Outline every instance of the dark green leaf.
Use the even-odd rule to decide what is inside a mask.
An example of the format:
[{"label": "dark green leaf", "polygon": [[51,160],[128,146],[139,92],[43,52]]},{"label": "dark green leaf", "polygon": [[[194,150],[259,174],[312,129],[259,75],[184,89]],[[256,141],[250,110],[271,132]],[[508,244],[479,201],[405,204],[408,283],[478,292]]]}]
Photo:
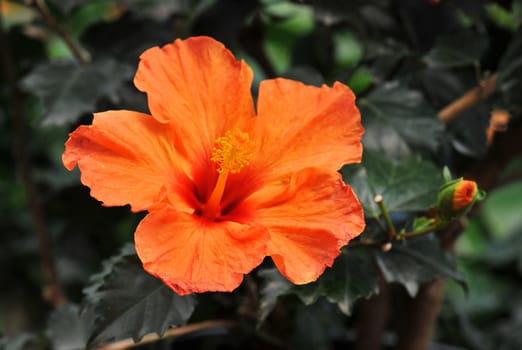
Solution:
[{"label": "dark green leaf", "polygon": [[[510,297],[510,283],[513,283],[508,278],[490,270],[483,264],[469,264],[464,260],[460,260],[459,264],[466,279],[466,282],[471,292],[467,295],[462,292],[458,286],[452,283],[448,285],[447,293],[448,297],[454,301],[462,311],[474,316],[479,315],[485,316],[493,312],[498,312],[500,309],[504,313],[512,308],[513,304],[505,302],[508,300],[513,301]],[[516,295],[519,295],[518,291],[514,291]]]},{"label": "dark green leaf", "polygon": [[167,1],[161,0],[117,0],[117,2],[125,8],[133,12],[137,16],[149,17],[158,20],[163,20],[174,14],[181,15],[186,15],[192,8],[194,3],[202,2],[201,1],[187,0],[171,0]]},{"label": "dark green leaf", "polygon": [[290,340],[292,349],[299,349],[331,350],[333,339],[336,335],[343,332],[343,320],[345,317],[337,310],[335,305],[322,300],[312,305],[299,305],[296,310],[291,327]]},{"label": "dark green leaf", "polygon": [[39,340],[38,336],[35,334],[27,332],[21,332],[16,335],[8,337],[0,337],[0,350],[25,350],[27,349],[34,350],[44,349],[43,344],[39,346],[34,346]]},{"label": "dark green leaf", "polygon": [[388,38],[384,41],[380,40],[369,40],[365,42],[365,51],[364,60],[372,63],[367,68],[374,78],[379,84],[389,79],[389,78],[405,58],[412,55],[408,47],[403,43],[392,38]]},{"label": "dark green leaf", "polygon": [[462,32],[440,37],[424,58],[424,62],[431,68],[450,68],[464,66],[477,65],[481,58],[487,47],[487,38],[471,31],[462,31]]},{"label": "dark green leaf", "polygon": [[517,156],[509,162],[503,170],[501,176],[502,179],[509,179],[510,177],[514,177],[518,175],[522,175],[522,155],[518,155],[520,156]]},{"label": "dark green leaf", "polygon": [[173,41],[177,33],[172,33],[172,29],[170,25],[167,21],[158,22],[141,18],[135,18],[131,16],[124,16],[115,21],[98,23],[90,27],[82,34],[81,39],[82,44],[91,52],[94,57],[117,57],[119,62],[125,62],[131,64],[133,68],[137,65],[140,55],[147,49],[156,46],[161,46]]},{"label": "dark green leaf", "polygon": [[394,18],[387,9],[388,5],[386,1],[373,1],[371,2],[359,0],[346,1],[332,0],[306,0],[302,2],[311,4],[314,9],[317,20],[327,26],[331,26],[343,22],[348,22],[353,26],[363,28],[367,26],[385,30],[389,30],[393,28],[395,24]]},{"label": "dark green leaf", "polygon": [[[456,255],[460,258],[464,258],[472,260],[481,260],[485,258],[485,253],[490,245],[490,244],[483,226],[478,218],[474,218],[469,221],[469,223],[462,234],[459,238],[456,245]],[[501,254],[503,255],[503,250]]]},{"label": "dark green leaf", "polygon": [[522,273],[522,226],[517,229],[519,230],[515,230],[510,237],[501,241],[495,241],[490,243],[479,258],[482,260],[487,261],[490,265],[497,266],[507,265],[515,263],[518,268],[518,271]]},{"label": "dark green leaf", "polygon": [[421,217],[416,217],[414,220],[412,227],[413,232],[414,231],[417,231],[425,229],[428,229],[429,226],[434,224],[435,220],[433,218]]},{"label": "dark green leaf", "polygon": [[378,292],[378,279],[368,254],[354,249],[341,254],[335,261],[334,265],[323,273],[316,282],[303,285],[294,285],[283,277],[276,269],[272,269],[260,271],[260,276],[264,281],[261,296],[259,321],[263,322],[276,304],[279,296],[296,294],[305,305],[310,305],[316,302],[320,297],[324,297],[332,303],[336,304],[343,313],[350,315],[352,306],[356,300],[367,297]]},{"label": "dark green leaf", "polygon": [[466,286],[462,275],[457,269],[454,261],[440,246],[438,239],[433,236],[426,235],[421,237],[402,242],[395,243],[390,251],[384,252],[378,250],[374,250],[377,263],[381,270],[382,274],[387,282],[397,282],[403,285],[412,297],[416,295],[421,284],[428,282],[437,277],[449,277]]},{"label": "dark green leaf", "polygon": [[498,85],[503,97],[508,104],[510,108],[522,108],[522,25],[513,37],[513,39],[507,51],[501,60],[498,71]]},{"label": "dark green leaf", "polygon": [[519,214],[522,212],[522,181],[517,181],[501,187],[489,194],[481,208],[480,217],[486,228],[488,233],[497,239],[500,240],[509,238],[513,233],[522,228],[522,215]]},{"label": "dark green leaf", "polygon": [[82,5],[86,4],[90,1],[88,0],[50,0],[51,4],[59,8],[63,13],[67,14],[71,12],[78,7]]},{"label": "dark green leaf", "polygon": [[113,60],[102,60],[85,65],[77,65],[71,62],[53,62],[41,64],[22,80],[21,85],[23,89],[34,94],[40,98],[46,110],[46,116],[42,123],[47,124],[62,124],[74,121],[83,113],[95,111],[95,104],[102,97],[107,97],[116,102],[118,98],[117,90],[123,82],[132,78],[132,70],[126,65],[121,64]]},{"label": "dark green leaf", "polygon": [[282,276],[276,268],[268,269],[260,270],[258,274],[263,281],[263,284],[260,292],[261,296],[258,314],[258,322],[261,323],[266,319],[276,305],[279,297],[281,296],[290,294],[291,290],[293,286],[292,283]]},{"label": "dark green leaf", "polygon": [[80,309],[77,305],[71,304],[65,304],[53,312],[49,318],[47,329],[47,334],[53,346],[53,350],[78,350],[85,349],[87,342],[87,323],[86,319],[80,317]]},{"label": "dark green leaf", "polygon": [[478,214],[472,219],[458,242],[457,249],[458,255],[480,263],[486,263],[490,266],[507,266],[518,265],[519,270],[522,271],[522,219],[519,214],[522,210],[520,199],[522,195],[522,181],[516,181],[500,187],[489,193],[482,205]]},{"label": "dark green leaf", "polygon": [[309,85],[320,86],[325,83],[324,78],[321,73],[312,68],[308,66],[294,66],[287,70],[282,76],[283,77],[294,80],[297,80]]},{"label": "dark green leaf", "polygon": [[329,301],[336,304],[342,312],[347,315],[351,315],[351,307],[356,300],[362,297],[367,297],[378,292],[378,279],[371,262],[368,254],[354,250],[351,250],[340,255],[336,260],[332,268],[327,270],[316,282],[301,286],[293,286],[291,292],[297,295],[305,305],[309,305],[316,302],[319,297],[324,296]]},{"label": "dark green leaf", "polygon": [[148,333],[156,333],[161,336],[169,327],[174,326],[184,325],[193,312],[196,301],[194,296],[178,296],[158,279],[146,273],[143,269],[137,257],[127,245],[122,253],[106,262],[103,272],[94,277],[92,286],[85,290],[86,298],[86,311],[94,313],[96,321],[94,326],[89,333],[89,343],[93,344],[130,337],[136,342]]},{"label": "dark green leaf", "polygon": [[345,166],[341,170],[345,182],[351,185],[363,205],[367,216],[375,216],[381,213],[374,201],[375,195],[381,195],[388,210],[392,212],[397,211],[412,211],[425,210],[436,203],[438,190],[442,183],[441,171],[434,166],[431,162],[412,157],[400,160],[395,160],[373,151],[365,150],[362,164]]},{"label": "dark green leaf", "polygon": [[434,153],[439,145],[443,126],[437,117],[435,112],[427,103],[419,91],[409,89],[396,82],[392,82],[383,85],[366,98],[359,100],[363,123],[366,129],[363,142],[367,148],[380,151],[393,156],[410,154],[412,150]]}]

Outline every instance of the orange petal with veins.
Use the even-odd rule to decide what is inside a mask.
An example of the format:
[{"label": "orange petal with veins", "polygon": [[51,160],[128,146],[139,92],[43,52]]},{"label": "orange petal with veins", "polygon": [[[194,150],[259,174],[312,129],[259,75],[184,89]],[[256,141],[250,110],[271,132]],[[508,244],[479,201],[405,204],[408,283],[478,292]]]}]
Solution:
[{"label": "orange petal with veins", "polygon": [[260,205],[256,212],[256,222],[268,228],[270,235],[267,255],[271,256],[281,273],[294,283],[303,284],[315,281],[323,272],[326,267],[331,265],[340,252],[340,248],[362,232],[365,226],[364,214],[360,204],[350,187],[344,184],[339,173],[325,172],[321,169],[313,168],[307,168],[293,176],[286,191],[274,197],[269,201]]},{"label": "orange petal with veins", "polygon": [[209,222],[197,216],[175,211],[170,208],[165,208],[149,213],[140,223],[135,234],[136,249],[145,269],[150,273],[160,278],[177,293],[181,295],[197,292],[218,291],[231,291],[238,287],[243,280],[243,276],[261,263],[265,256],[268,237],[266,229],[260,226],[255,226],[228,221],[224,222]]},{"label": "orange petal with veins", "polygon": [[153,117],[162,122],[175,124],[174,136],[179,140],[178,151],[188,159],[192,159],[196,156],[207,156],[213,147],[216,138],[223,135],[225,131],[243,127],[249,119],[255,116],[251,91],[253,76],[252,71],[245,62],[236,60],[230,51],[220,43],[208,37],[195,37],[185,40],[176,40],[171,44],[146,50],[141,56],[134,82],[137,88],[147,94],[149,107]]},{"label": "orange petal with veins", "polygon": [[295,81],[280,78],[261,82],[259,90],[258,109],[259,121],[257,119],[255,128],[258,151],[256,161],[274,177],[297,171],[306,167],[318,167],[335,171],[339,170],[344,164],[360,162],[362,154],[361,138],[364,131],[360,118],[360,114],[355,104],[355,96],[348,87],[337,82],[331,87],[324,85],[320,88],[306,85]]},{"label": "orange petal with veins", "polygon": [[81,126],[72,133],[65,145],[65,153],[61,156],[66,169],[72,170],[77,164],[81,172],[81,180],[84,185],[90,187],[92,196],[101,201],[107,206],[118,206],[130,204],[133,211],[146,210],[161,199],[163,189],[175,178],[179,182],[186,178],[183,171],[179,167],[183,162],[173,148],[171,137],[171,130],[148,115],[136,112],[120,110],[95,114],[92,126]]}]

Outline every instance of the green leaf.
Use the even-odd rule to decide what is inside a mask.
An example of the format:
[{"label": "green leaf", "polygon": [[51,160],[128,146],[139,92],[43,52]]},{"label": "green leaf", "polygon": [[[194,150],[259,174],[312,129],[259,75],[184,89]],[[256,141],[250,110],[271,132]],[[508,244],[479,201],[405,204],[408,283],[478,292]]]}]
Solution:
[{"label": "green leaf", "polygon": [[[297,39],[312,31],[314,27],[313,12],[310,7],[304,5],[282,2],[284,3],[276,3],[265,7],[264,12],[268,15],[264,17],[266,31],[265,38],[263,45],[269,60],[277,72],[281,74],[290,68],[290,64],[292,59],[292,50],[296,43]],[[277,21],[268,17],[277,16]],[[284,19],[279,18],[281,15]]]},{"label": "green leaf", "polygon": [[347,84],[352,90],[356,95],[363,92],[371,86],[372,82],[372,76],[367,69],[363,67],[360,67],[354,71],[352,75],[348,78]]},{"label": "green leaf", "polygon": [[515,265],[522,271],[522,219],[520,215],[522,208],[520,201],[522,194],[522,181],[518,181],[500,187],[489,193],[482,205],[478,214],[472,219],[458,242],[457,249],[459,256],[467,257],[492,266]]},{"label": "green leaf", "polygon": [[353,67],[361,60],[363,53],[363,49],[361,44],[357,39],[355,35],[350,31],[344,30],[335,32],[333,36],[334,44],[334,55],[336,64],[340,69],[344,69]]},{"label": "green leaf", "polygon": [[522,274],[522,227],[520,227],[509,237],[501,241],[497,241],[489,242],[489,244],[485,250],[481,258],[486,261],[491,265],[496,266],[508,266],[513,263],[518,267],[518,271]]},{"label": "green leaf", "polygon": [[515,156],[505,167],[502,171],[501,175],[501,179],[504,180],[511,178],[509,177],[514,177],[518,175],[522,175],[522,155],[518,155],[520,156]]},{"label": "green leaf", "polygon": [[320,301],[312,305],[299,305],[296,309],[292,321],[289,325],[290,334],[288,348],[297,349],[331,350],[336,335],[344,332],[343,327],[345,317],[337,310],[335,310],[335,306],[325,301]]},{"label": "green leaf", "polygon": [[480,217],[486,228],[487,232],[499,240],[506,239],[512,236],[514,232],[522,227],[522,202],[522,181],[519,181],[500,187],[488,195],[481,208]]},{"label": "green leaf", "polygon": [[500,5],[496,3],[488,3],[484,5],[487,14],[496,25],[504,29],[508,30],[512,32],[516,32],[519,20],[522,14],[522,4],[519,2],[513,1],[511,11],[509,11]]},{"label": "green leaf", "polygon": [[[485,130],[489,127],[491,111],[494,106],[492,103],[497,103],[490,99],[474,105],[464,111],[450,123],[447,125],[443,136],[446,143],[444,146],[449,148],[450,146],[457,152],[465,155],[469,157],[478,158],[484,155],[487,150]],[[464,70],[460,70],[458,75],[454,71],[439,69],[425,69],[418,78],[420,83],[434,105],[441,107],[449,104],[464,94],[473,86],[477,85],[477,78],[471,69]],[[436,157],[441,157],[439,153]]]},{"label": "green leaf", "polygon": [[447,36],[443,36],[438,39],[434,47],[428,52],[424,58],[424,62],[431,68],[451,68],[465,66],[477,65],[479,62],[487,47],[487,38],[472,31],[462,31],[464,32],[455,33]]},{"label": "green leaf", "polygon": [[290,79],[299,81],[309,85],[320,86],[325,83],[324,76],[323,78],[322,74],[310,66],[295,66],[289,68],[285,73],[280,76]]},{"label": "green leaf", "polygon": [[146,273],[137,257],[130,247],[126,246],[119,255],[106,262],[104,269],[101,273],[93,277],[92,285],[85,290],[86,298],[86,312],[93,312],[96,321],[89,333],[89,345],[131,337],[136,342],[149,333],[156,333],[160,336],[170,327],[184,325],[194,310],[196,301],[193,295],[183,296],[178,296],[158,279]]},{"label": "green leaf", "polygon": [[361,298],[366,298],[378,292],[378,277],[373,267],[370,256],[365,251],[353,249],[340,255],[335,261],[334,265],[323,273],[316,282],[303,285],[295,285],[287,280],[275,269],[262,270],[258,273],[264,282],[261,291],[260,311],[258,319],[260,323],[264,321],[275,306],[279,297],[294,294],[306,305],[310,305],[316,302],[320,297],[324,297],[330,302],[337,305],[341,311],[347,315],[351,315],[351,309],[355,301]]},{"label": "green leaf", "polygon": [[54,7],[55,6],[59,8],[64,14],[68,14],[70,13],[75,9],[93,0],[50,0],[50,1]]},{"label": "green leaf", "polygon": [[366,98],[360,99],[359,104],[366,131],[363,140],[365,148],[380,151],[392,156],[403,156],[409,154],[414,150],[428,152],[432,154],[436,151],[440,143],[440,139],[443,129],[443,125],[438,119],[436,113],[428,104],[420,92],[402,86],[397,82],[392,82],[382,85]]},{"label": "green leaf", "polygon": [[109,1],[104,1],[96,0],[88,2],[72,14],[69,17],[71,34],[76,38],[80,35],[89,27],[103,21],[111,21],[119,17],[121,13],[121,10],[116,3]]},{"label": "green leaf", "polygon": [[0,339],[0,350],[34,350],[47,349],[37,335],[33,333],[25,332],[21,332],[17,334],[9,337],[3,336]]},{"label": "green leaf", "polygon": [[118,101],[117,89],[126,81],[132,78],[132,70],[126,65],[121,64],[113,60],[103,60],[84,65],[78,65],[71,62],[53,62],[41,64],[22,80],[21,85],[24,90],[32,93],[40,98],[46,111],[46,116],[42,123],[47,124],[62,124],[75,121],[83,113],[95,111],[96,102],[102,97],[109,97],[114,103]]},{"label": "green leaf", "polygon": [[51,341],[54,350],[78,350],[85,349],[87,342],[87,320],[80,317],[80,308],[74,304],[64,304],[52,313],[49,318],[47,328],[47,335]]},{"label": "green leaf", "polygon": [[487,235],[484,231],[483,227],[477,218],[473,218],[469,223],[464,231],[457,241],[456,250],[456,254],[458,257],[462,257],[470,259],[476,259],[480,260],[484,258],[484,252],[488,249],[489,243],[487,239],[486,240]]},{"label": "green leaf", "polygon": [[261,296],[260,301],[258,315],[258,323],[261,324],[269,315],[276,305],[279,297],[281,296],[290,294],[293,284],[281,275],[275,267],[271,269],[264,269],[259,271],[258,274],[263,281],[260,293]]},{"label": "green leaf", "polygon": [[498,81],[497,83],[504,99],[510,108],[522,108],[522,26],[520,26],[519,30],[514,34],[513,39],[499,65],[498,74]]},{"label": "green leaf", "polygon": [[403,211],[418,211],[427,209],[436,203],[439,186],[443,184],[441,173],[433,163],[415,157],[411,157],[400,160],[395,160],[377,152],[365,150],[362,163],[355,165],[347,165],[341,169],[344,181],[352,186],[363,206],[367,216],[376,216],[381,213],[374,201],[375,195],[381,195],[387,208],[390,212]]},{"label": "green leaf", "polygon": [[376,261],[386,281],[390,283],[397,282],[403,285],[413,298],[417,293],[421,284],[428,282],[438,277],[446,277],[451,278],[458,282],[465,287],[465,282],[463,276],[458,270],[454,261],[440,246],[438,239],[433,236],[426,235],[417,238],[401,242],[395,243],[390,251],[384,252],[378,250],[374,250]]},{"label": "green leaf", "polygon": [[496,312],[509,310],[513,305],[506,300],[512,301],[510,294],[512,280],[496,272],[492,272],[483,264],[469,264],[463,259],[459,264],[471,292],[466,295],[453,284],[448,284],[447,294],[449,299],[452,299],[461,310],[472,316],[482,315],[487,317]]},{"label": "green leaf", "polygon": [[190,0],[171,0],[167,1],[161,0],[116,0],[120,5],[133,12],[134,15],[141,17],[149,17],[156,20],[164,20],[173,14],[180,15],[187,15],[192,9],[197,2]]},{"label": "green leaf", "polygon": [[173,34],[168,22],[163,22],[148,20],[131,16],[123,16],[117,20],[109,22],[101,22],[91,26],[82,34],[81,39],[82,44],[91,52],[94,57],[117,57],[119,62],[125,62],[135,67],[140,55],[147,49],[154,46],[160,46],[173,41]]},{"label": "green leaf", "polygon": [[381,83],[389,79],[400,65],[403,60],[412,55],[410,49],[402,42],[391,37],[384,40],[375,40],[369,39],[364,41],[365,45],[364,60],[372,63],[367,67],[376,82]]},{"label": "green leaf", "polygon": [[414,220],[412,227],[413,231],[427,230],[432,225],[435,223],[435,219],[426,217],[422,216],[424,217],[416,217]]},{"label": "green leaf", "polygon": [[351,309],[355,301],[362,297],[368,297],[378,292],[378,280],[377,275],[374,270],[368,254],[352,250],[341,255],[337,258],[333,267],[327,270],[316,282],[300,286],[293,286],[291,292],[297,295],[306,306],[315,303],[319,298],[324,296],[329,301],[337,305],[341,311],[347,315],[351,315]]}]

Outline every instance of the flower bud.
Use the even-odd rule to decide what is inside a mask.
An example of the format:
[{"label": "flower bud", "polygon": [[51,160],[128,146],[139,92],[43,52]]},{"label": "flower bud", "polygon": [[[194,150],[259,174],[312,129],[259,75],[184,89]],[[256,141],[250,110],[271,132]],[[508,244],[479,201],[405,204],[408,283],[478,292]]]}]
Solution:
[{"label": "flower bud", "polygon": [[485,196],[485,192],[479,190],[477,185],[474,181],[466,180],[459,178],[448,182],[439,189],[437,206],[439,218],[446,221],[452,220],[460,216],[465,215],[477,200],[482,200]]}]

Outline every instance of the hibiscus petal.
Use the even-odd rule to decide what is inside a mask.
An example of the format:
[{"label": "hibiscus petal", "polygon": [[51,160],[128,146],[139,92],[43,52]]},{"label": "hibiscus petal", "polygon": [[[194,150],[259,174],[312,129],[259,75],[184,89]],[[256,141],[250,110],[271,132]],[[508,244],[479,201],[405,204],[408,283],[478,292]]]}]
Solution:
[{"label": "hibiscus petal", "polygon": [[183,179],[183,172],[173,166],[182,164],[176,155],[172,143],[171,130],[148,115],[136,112],[122,110],[99,113],[95,114],[92,126],[81,126],[72,133],[65,145],[65,151],[62,157],[63,163],[67,169],[71,170],[78,164],[81,171],[81,180],[84,185],[90,187],[92,196],[103,202],[108,206],[117,206],[131,204],[132,211],[138,211],[147,209],[152,205],[158,202],[162,188],[167,186],[171,178]]},{"label": "hibiscus petal", "polygon": [[[339,174],[334,172],[328,172],[315,168],[307,168],[294,175],[286,191],[259,205],[256,214],[256,222],[268,227],[270,238],[267,255],[271,256],[281,273],[294,283],[303,284],[315,281],[323,272],[326,267],[331,265],[340,252],[340,248],[362,232],[365,226],[363,211],[361,205],[349,186],[344,184]],[[267,197],[262,194],[257,198]]]},{"label": "hibiscus petal", "polygon": [[265,256],[268,233],[264,227],[245,225],[230,221],[222,222],[209,222],[196,216],[175,211],[170,208],[165,208],[149,213],[140,223],[135,234],[135,242],[138,255],[143,263],[144,268],[150,273],[160,278],[177,293],[182,295],[194,292],[221,291],[231,291],[238,287],[242,281],[244,275],[260,264]]},{"label": "hibiscus petal", "polygon": [[323,167],[335,171],[345,164],[359,162],[362,154],[361,138],[364,131],[360,119],[360,114],[355,104],[355,97],[349,88],[342,84],[336,82],[331,88],[324,85],[320,88],[306,85],[295,81],[280,78],[261,82],[259,90],[258,109],[259,118],[256,122],[257,145],[259,149],[256,162],[263,163],[265,168],[273,174],[284,174],[308,167]]},{"label": "hibiscus petal", "polygon": [[190,159],[204,151],[206,156],[214,145],[215,139],[226,131],[236,128],[243,128],[247,120],[255,116],[250,88],[253,80],[253,73],[246,63],[237,61],[229,50],[220,43],[208,37],[195,37],[185,40],[177,40],[172,44],[149,49],[143,53],[134,81],[137,88],[147,94],[150,111],[155,118],[162,122],[174,122],[178,138],[183,140],[184,149],[179,147],[180,152]]}]

